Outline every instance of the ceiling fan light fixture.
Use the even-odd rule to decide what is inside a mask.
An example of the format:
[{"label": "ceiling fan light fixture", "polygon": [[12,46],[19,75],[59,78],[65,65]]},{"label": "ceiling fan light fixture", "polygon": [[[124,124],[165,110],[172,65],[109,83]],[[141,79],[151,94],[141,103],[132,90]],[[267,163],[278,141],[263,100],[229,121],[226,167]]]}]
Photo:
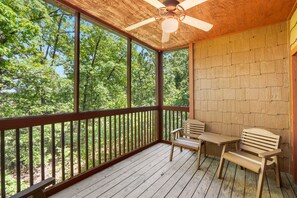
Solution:
[{"label": "ceiling fan light fixture", "polygon": [[176,31],[177,31],[179,24],[178,20],[174,18],[168,18],[164,20],[161,25],[162,27],[163,32],[168,33],[172,33]]}]

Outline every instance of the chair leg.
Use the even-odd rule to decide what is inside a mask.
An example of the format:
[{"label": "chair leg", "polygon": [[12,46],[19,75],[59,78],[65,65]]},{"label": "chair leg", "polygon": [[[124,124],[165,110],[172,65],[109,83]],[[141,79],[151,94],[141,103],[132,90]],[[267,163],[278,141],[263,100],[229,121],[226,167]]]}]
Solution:
[{"label": "chair leg", "polygon": [[172,161],[174,149],[174,144],[172,143],[170,155],[170,161]]},{"label": "chair leg", "polygon": [[261,197],[263,188],[263,183],[265,172],[266,159],[264,158],[263,157],[260,171],[259,176],[257,187],[256,197],[259,198]]},{"label": "chair leg", "polygon": [[275,170],[276,176],[277,187],[281,187],[281,179],[279,165],[278,157],[276,156],[275,166]]},{"label": "chair leg", "polygon": [[197,166],[198,164],[197,168],[199,171],[200,167],[200,163],[201,153],[201,148],[198,148],[197,155]]},{"label": "chair leg", "polygon": [[257,190],[256,197],[259,198],[261,197],[262,193],[263,185],[264,171],[265,170],[261,170],[261,172],[260,172],[257,186]]},{"label": "chair leg", "polygon": [[199,144],[197,152],[197,165],[198,163],[197,169],[199,170],[200,169],[200,165],[201,151],[202,147],[201,149],[202,145],[202,141],[200,140],[199,139]]},{"label": "chair leg", "polygon": [[180,146],[180,152],[184,151],[183,150],[182,146],[181,148]]}]

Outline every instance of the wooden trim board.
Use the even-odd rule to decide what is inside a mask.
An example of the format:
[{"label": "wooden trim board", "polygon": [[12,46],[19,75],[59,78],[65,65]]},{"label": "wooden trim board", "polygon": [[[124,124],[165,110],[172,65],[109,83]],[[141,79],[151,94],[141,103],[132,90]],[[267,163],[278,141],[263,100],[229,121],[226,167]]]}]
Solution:
[{"label": "wooden trim board", "polygon": [[291,62],[290,66],[291,82],[291,117],[292,137],[292,149],[293,147],[292,154],[292,168],[293,176],[296,183],[297,181],[297,90],[297,47],[296,47],[291,50]]}]

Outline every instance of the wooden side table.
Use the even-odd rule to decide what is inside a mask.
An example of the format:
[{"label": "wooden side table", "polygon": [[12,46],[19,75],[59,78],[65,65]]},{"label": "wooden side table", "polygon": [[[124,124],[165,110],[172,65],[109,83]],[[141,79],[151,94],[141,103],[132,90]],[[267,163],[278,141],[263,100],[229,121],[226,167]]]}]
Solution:
[{"label": "wooden side table", "polygon": [[[202,141],[213,143],[218,145],[219,146],[228,144],[233,143],[235,143],[236,149],[236,151],[238,147],[238,143],[241,139],[238,137],[234,137],[218,134],[209,132],[205,132],[199,136],[199,141],[201,146]],[[199,149],[198,152],[198,161],[199,167],[197,168],[200,168],[200,155],[201,149]],[[225,146],[222,151],[223,154],[225,151]]]}]

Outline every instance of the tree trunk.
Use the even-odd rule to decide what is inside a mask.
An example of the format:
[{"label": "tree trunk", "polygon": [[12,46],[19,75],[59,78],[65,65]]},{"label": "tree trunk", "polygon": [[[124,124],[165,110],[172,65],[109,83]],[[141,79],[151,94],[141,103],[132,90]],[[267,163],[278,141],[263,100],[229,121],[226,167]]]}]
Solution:
[{"label": "tree trunk", "polygon": [[[83,100],[83,111],[85,111],[87,107],[87,92],[89,84],[90,74],[90,72],[86,72],[86,79],[84,87]],[[99,35],[101,36],[99,36],[97,41],[96,44],[92,58],[91,69],[93,69],[97,55],[97,52],[99,45],[100,42],[102,37],[102,34]]]},{"label": "tree trunk", "polygon": [[64,13],[63,12],[58,23],[58,29],[57,31],[54,45],[52,58],[51,67],[54,65],[55,58],[57,46],[58,44],[60,32],[61,27],[63,18],[64,17]]}]

